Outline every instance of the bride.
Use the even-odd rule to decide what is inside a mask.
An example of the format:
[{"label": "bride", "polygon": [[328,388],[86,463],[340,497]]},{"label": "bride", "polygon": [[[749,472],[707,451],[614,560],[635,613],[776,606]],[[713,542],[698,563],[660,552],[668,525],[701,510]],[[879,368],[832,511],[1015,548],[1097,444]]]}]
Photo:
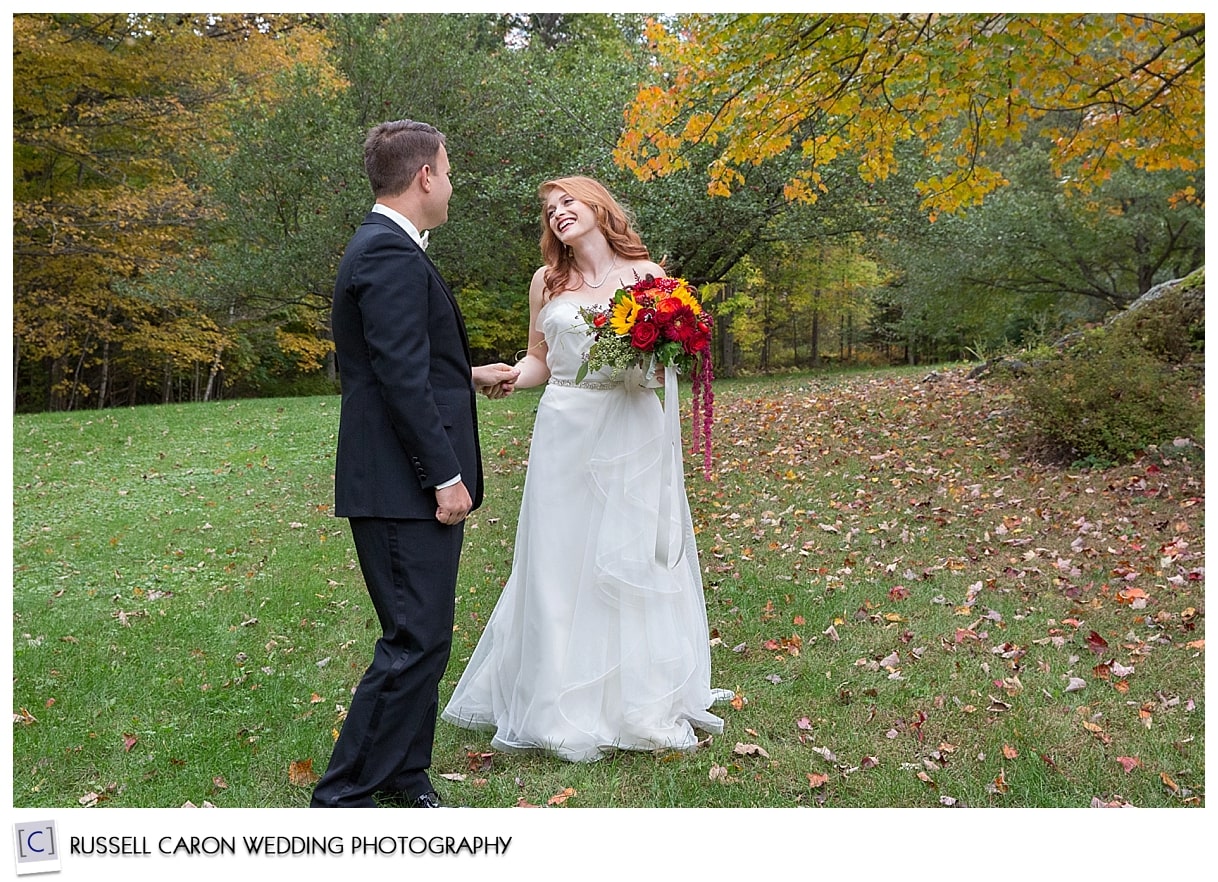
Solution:
[{"label": "bride", "polygon": [[650,274],[663,277],[620,206],[602,184],[590,178],[570,176],[541,185],[543,266],[536,271],[530,287],[530,333],[516,389],[548,383],[538,406],[518,523],[512,572],[442,718],[458,726],[493,732],[491,746],[504,751],[539,750],[572,761],[593,761],[614,749],[693,749],[699,742],[694,730],[721,733],[724,722],[711,712],[710,662],[708,629],[699,562],[683,480],[681,441],[665,423],[662,402],[637,369],[616,377],[608,367],[574,380],[591,343],[579,309],[607,304],[616,290]]}]

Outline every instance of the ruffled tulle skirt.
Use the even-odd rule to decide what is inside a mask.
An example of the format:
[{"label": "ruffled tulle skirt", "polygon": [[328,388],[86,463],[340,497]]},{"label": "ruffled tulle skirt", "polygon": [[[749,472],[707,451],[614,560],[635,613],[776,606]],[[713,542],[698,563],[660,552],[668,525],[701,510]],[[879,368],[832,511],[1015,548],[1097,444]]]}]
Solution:
[{"label": "ruffled tulle skirt", "polygon": [[492,747],[505,751],[542,750],[571,761],[592,761],[613,750],[691,749],[699,742],[695,730],[722,732],[722,720],[707,710],[711,705],[709,636],[699,564],[681,470],[679,426],[673,439],[674,404],[668,414],[653,390],[622,382],[585,387],[550,385],[540,398],[518,524],[512,573],[441,718],[459,726],[493,732]]}]

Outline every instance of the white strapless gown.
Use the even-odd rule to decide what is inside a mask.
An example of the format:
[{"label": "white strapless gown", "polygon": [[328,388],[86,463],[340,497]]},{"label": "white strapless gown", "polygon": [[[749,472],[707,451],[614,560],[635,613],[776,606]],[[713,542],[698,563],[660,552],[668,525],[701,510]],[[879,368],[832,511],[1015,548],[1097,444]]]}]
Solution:
[{"label": "white strapless gown", "polygon": [[502,751],[541,750],[571,761],[593,761],[614,749],[692,749],[699,741],[695,731],[721,733],[724,721],[707,710],[711,705],[709,636],[700,567],[682,473],[680,429],[674,404],[667,413],[655,390],[641,386],[639,370],[614,383],[604,370],[590,374],[579,387],[573,381],[590,343],[576,304],[559,298],[545,304],[537,319],[547,342],[551,380],[539,401],[516,537],[512,572],[442,718],[458,726],[494,732],[491,746]]}]

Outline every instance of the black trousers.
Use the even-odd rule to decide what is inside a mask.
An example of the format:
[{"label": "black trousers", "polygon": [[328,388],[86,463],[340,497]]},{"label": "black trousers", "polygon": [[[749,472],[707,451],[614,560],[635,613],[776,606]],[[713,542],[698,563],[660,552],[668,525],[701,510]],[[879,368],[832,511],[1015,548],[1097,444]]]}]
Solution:
[{"label": "black trousers", "polygon": [[376,518],[351,518],[350,525],[364,579],[383,632],[375,646],[373,659],[355,691],[327,770],[315,786],[311,807],[374,807],[374,793],[412,799],[432,789],[428,776],[438,707],[438,685],[446,669],[451,647],[457,574],[464,524],[449,526],[434,520],[396,520]]}]

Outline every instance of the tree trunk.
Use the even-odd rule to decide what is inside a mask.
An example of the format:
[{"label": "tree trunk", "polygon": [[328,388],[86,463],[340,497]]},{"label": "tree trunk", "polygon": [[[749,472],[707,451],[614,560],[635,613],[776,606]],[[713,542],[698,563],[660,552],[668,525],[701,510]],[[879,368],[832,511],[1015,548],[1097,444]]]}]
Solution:
[{"label": "tree trunk", "polygon": [[99,386],[97,408],[103,410],[106,406],[106,401],[109,394],[110,378],[110,340],[108,338],[103,341],[101,367],[101,376]]},{"label": "tree trunk", "polygon": [[811,364],[813,368],[818,368],[821,366],[820,347],[820,314],[819,307],[815,305],[812,315],[812,326],[811,341],[812,351]]},{"label": "tree trunk", "polygon": [[203,402],[211,401],[215,389],[216,379],[221,369],[221,360],[223,349],[218,348],[211,364],[208,380],[203,397]]}]

